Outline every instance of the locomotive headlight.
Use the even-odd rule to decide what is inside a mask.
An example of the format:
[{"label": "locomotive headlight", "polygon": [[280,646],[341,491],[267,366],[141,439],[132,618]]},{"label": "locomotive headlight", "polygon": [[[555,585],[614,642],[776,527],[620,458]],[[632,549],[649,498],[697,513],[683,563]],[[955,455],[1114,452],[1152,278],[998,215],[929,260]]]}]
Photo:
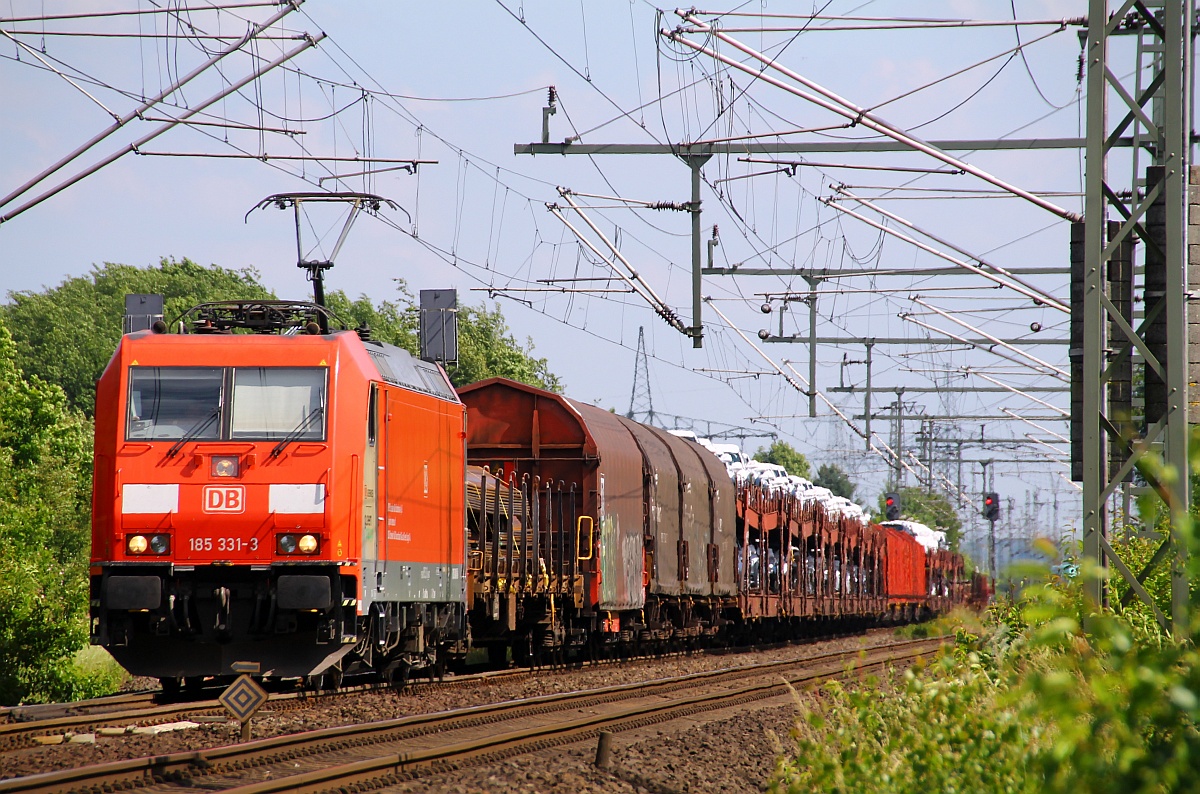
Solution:
[{"label": "locomotive headlight", "polygon": [[297,536],[289,534],[279,535],[277,541],[277,547],[280,553],[287,554],[291,554],[295,553],[297,546]]},{"label": "locomotive headlight", "polygon": [[238,477],[240,468],[240,460],[238,456],[212,456],[211,461],[210,472],[212,477]]},{"label": "locomotive headlight", "polygon": [[317,539],[314,535],[306,534],[299,539],[298,546],[300,552],[304,554],[312,554],[317,551],[319,544]]},{"label": "locomotive headlight", "polygon": [[149,547],[152,553],[161,555],[168,553],[170,546],[170,536],[165,534],[157,534],[151,536],[149,542]]},{"label": "locomotive headlight", "polygon": [[127,548],[130,554],[141,554],[145,553],[149,545],[147,538],[142,535],[133,535],[128,538],[127,543]]}]

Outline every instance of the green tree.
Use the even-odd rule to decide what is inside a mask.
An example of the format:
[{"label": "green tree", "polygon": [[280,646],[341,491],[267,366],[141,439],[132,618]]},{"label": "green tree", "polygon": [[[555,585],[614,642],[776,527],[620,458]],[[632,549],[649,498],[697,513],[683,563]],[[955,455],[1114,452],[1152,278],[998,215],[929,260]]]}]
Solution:
[{"label": "green tree", "polygon": [[[550,371],[547,359],[533,356],[533,342],[531,338],[523,345],[513,337],[498,305],[489,311],[485,303],[478,306],[461,307],[458,312],[458,332],[459,356],[458,364],[448,368],[452,384],[457,387],[492,377],[504,377],[553,391],[561,390],[560,380]],[[419,353],[419,308],[403,280],[398,280],[399,301],[384,301],[374,305],[365,294],[352,302],[340,291],[327,295],[327,304],[341,318],[354,326],[365,323],[369,326],[373,338],[405,348],[415,355]]]},{"label": "green tree", "polygon": [[817,471],[817,476],[813,481],[815,485],[829,489],[833,494],[853,501],[855,497],[856,486],[850,479],[848,474],[836,464],[822,464]]},{"label": "green tree", "polygon": [[327,293],[326,305],[351,327],[368,326],[372,338],[404,348],[416,355],[419,351],[418,331],[419,327],[418,309],[412,302],[412,298],[401,282],[399,289],[401,294],[400,302],[384,300],[375,305],[366,295],[360,295],[357,300],[352,301],[340,290]]},{"label": "green tree", "polygon": [[805,456],[784,441],[774,440],[769,448],[760,448],[754,455],[754,459],[758,461],[782,466],[791,475],[806,478],[810,478],[810,464]]},{"label": "green tree", "polygon": [[72,699],[93,694],[72,664],[73,655],[87,643],[88,582],[87,577],[88,514],[90,493],[91,423],[69,407],[64,391],[35,377],[24,379],[16,367],[16,347],[5,325],[0,321],[0,660],[0,704]]},{"label": "green tree", "polygon": [[464,307],[459,309],[459,362],[450,372],[452,382],[456,387],[492,377],[505,377],[552,391],[561,391],[560,380],[550,371],[547,359],[533,357],[533,339],[527,339],[524,346],[513,337],[498,306],[489,311],[485,303],[475,307]]},{"label": "green tree", "polygon": [[[125,294],[154,293],[165,295],[164,314],[169,322],[197,304],[212,301],[274,298],[253,269],[230,270],[216,266],[202,267],[187,259],[163,259],[158,266],[142,268],[110,263],[94,268],[88,275],[67,279],[58,286],[40,292],[26,291],[9,293],[9,303],[0,307],[0,317],[10,329],[17,348],[16,363],[22,373],[62,387],[70,406],[90,416],[94,409],[95,383],[109,361],[121,336]],[[489,310],[484,304],[459,310],[460,362],[449,370],[455,386],[494,376],[502,376],[557,391],[561,384],[544,359],[533,356],[531,339],[522,345],[511,335],[499,307]],[[419,310],[403,282],[399,282],[397,299],[374,303],[366,295],[352,301],[341,291],[329,292],[327,305],[351,326],[367,323],[375,337],[417,353]]]},{"label": "green tree", "polygon": [[[951,550],[957,550],[961,537],[962,523],[953,506],[946,497],[939,493],[930,493],[919,487],[907,487],[899,490],[903,519],[914,521],[945,532],[947,544]],[[878,498],[878,506],[875,521],[880,522],[885,520],[885,496],[881,493]]]},{"label": "green tree", "polygon": [[168,321],[202,301],[268,298],[274,297],[260,282],[254,269],[230,270],[215,266],[205,267],[187,260],[163,259],[158,266],[143,268],[107,263],[84,276],[69,278],[56,287],[40,292],[25,291],[9,293],[9,303],[0,308],[0,315],[16,343],[18,368],[25,374],[62,387],[71,406],[90,416],[94,409],[95,383],[109,360],[121,336],[125,294],[154,293],[165,295],[164,315]]}]

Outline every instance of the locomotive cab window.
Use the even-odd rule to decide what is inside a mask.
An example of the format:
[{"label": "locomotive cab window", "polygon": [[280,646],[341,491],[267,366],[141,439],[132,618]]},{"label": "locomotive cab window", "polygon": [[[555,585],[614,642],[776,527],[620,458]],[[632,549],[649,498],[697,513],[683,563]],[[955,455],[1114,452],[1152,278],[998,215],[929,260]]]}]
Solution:
[{"label": "locomotive cab window", "polygon": [[266,367],[148,367],[134,366],[129,368],[129,385],[126,430],[126,440],[264,440],[319,441],[325,438],[326,368]]},{"label": "locomotive cab window", "polygon": [[318,441],[324,439],[326,369],[316,368],[239,367],[232,371],[232,410],[230,438],[240,440],[277,440],[288,438],[298,441]]},{"label": "locomotive cab window", "polygon": [[219,438],[221,429],[220,414],[223,391],[223,369],[214,367],[131,367],[129,371],[129,393],[126,438],[132,440],[176,440],[188,436],[198,440],[214,440]]}]

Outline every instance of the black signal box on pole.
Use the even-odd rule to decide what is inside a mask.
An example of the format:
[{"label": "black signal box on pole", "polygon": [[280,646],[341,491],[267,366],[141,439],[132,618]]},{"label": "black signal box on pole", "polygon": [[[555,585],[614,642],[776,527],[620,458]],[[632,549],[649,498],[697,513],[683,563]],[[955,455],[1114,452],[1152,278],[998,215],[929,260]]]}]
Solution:
[{"label": "black signal box on pole", "polygon": [[1000,515],[1000,501],[997,492],[988,492],[984,494],[983,507],[983,516],[990,521],[995,521],[999,519]]},{"label": "black signal box on pole", "polygon": [[885,515],[888,520],[896,520],[900,518],[901,514],[901,500],[899,494],[894,492],[887,492],[884,497],[885,505]]}]

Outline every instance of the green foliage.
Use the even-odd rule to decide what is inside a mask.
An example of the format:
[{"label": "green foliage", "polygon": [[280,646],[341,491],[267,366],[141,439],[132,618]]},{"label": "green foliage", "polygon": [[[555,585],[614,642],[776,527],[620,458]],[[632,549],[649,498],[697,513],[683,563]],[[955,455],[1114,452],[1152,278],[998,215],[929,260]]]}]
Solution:
[{"label": "green foliage", "polygon": [[[17,346],[17,365],[22,372],[62,387],[72,407],[90,416],[94,409],[95,383],[109,361],[121,336],[125,294],[151,293],[164,294],[164,314],[169,322],[199,303],[226,300],[274,298],[253,269],[230,270],[216,266],[204,267],[186,260],[163,259],[158,266],[143,268],[109,263],[93,268],[90,275],[66,279],[61,285],[41,292],[26,291],[9,293],[9,303],[0,307],[0,317],[9,327]],[[522,344],[511,335],[500,310],[482,305],[459,310],[460,363],[449,372],[456,386],[499,375],[556,391],[562,386],[545,359],[532,356],[532,340]],[[374,303],[366,295],[351,301],[341,290],[327,294],[327,303],[334,312],[353,326],[366,323],[376,338],[418,353],[419,310],[403,282],[398,282],[399,299]]]},{"label": "green foliage", "polygon": [[403,303],[385,300],[376,305],[364,294],[352,302],[341,290],[326,294],[326,305],[340,318],[352,327],[368,326],[372,338],[401,347],[415,354],[419,352],[418,330],[419,326],[418,308],[412,303],[412,297],[401,283],[400,290]]},{"label": "green foliage", "polygon": [[88,645],[75,654],[71,663],[71,670],[74,681],[74,689],[77,698],[86,698],[97,697],[117,692],[131,677],[103,647]]},{"label": "green foliage", "polygon": [[92,694],[91,681],[74,666],[73,655],[87,642],[87,518],[90,487],[91,423],[69,407],[64,391],[37,378],[22,378],[15,364],[16,348],[4,324],[0,322],[0,661],[0,704],[71,699]]},{"label": "green foliage", "polygon": [[[906,487],[898,491],[901,501],[903,519],[918,522],[946,532],[947,543],[950,549],[957,550],[961,537],[962,524],[952,504],[942,494],[928,492],[918,487]],[[885,494],[879,494],[876,513],[875,522],[885,521]]]},{"label": "green foliage", "polygon": [[855,499],[856,484],[851,481],[848,474],[836,464],[823,464],[817,469],[817,474],[813,481],[816,486],[827,488],[835,495],[843,497],[852,501]]},{"label": "green foliage", "polygon": [[89,275],[70,278],[56,287],[40,292],[27,291],[8,293],[9,303],[0,307],[0,317],[9,328],[17,346],[17,363],[22,373],[62,387],[72,407],[91,416],[94,408],[95,383],[109,360],[121,336],[125,294],[156,293],[165,295],[164,315],[168,321],[200,302],[273,297],[260,283],[253,269],[229,270],[215,266],[204,267],[187,260],[163,259],[158,266],[145,268],[109,263],[93,268]]},{"label": "green foliage", "polygon": [[781,466],[791,475],[806,478],[810,478],[810,464],[805,456],[784,441],[774,440],[769,448],[760,448],[754,455],[754,459],[761,462],[770,463]]},{"label": "green foliage", "polygon": [[[532,356],[533,344],[531,338],[523,345],[513,337],[498,305],[489,311],[485,303],[474,307],[460,307],[458,315],[459,363],[448,368],[452,384],[457,387],[492,377],[504,377],[553,391],[561,390],[560,380],[549,370],[547,359]],[[419,308],[405,284],[398,280],[399,302],[383,301],[374,305],[366,295],[351,302],[344,293],[337,291],[327,295],[327,304],[340,317],[353,326],[365,323],[369,326],[373,338],[405,348],[415,355],[419,353]]]},{"label": "green foliage", "polygon": [[865,679],[864,686],[848,686],[837,680],[822,687],[820,707],[805,710],[796,727],[796,758],[780,764],[770,790],[774,792],[887,792],[921,794],[932,792],[1035,792],[1041,790],[1025,772],[1028,750],[1038,739],[1036,728],[1018,720],[1001,706],[1002,692],[977,654],[960,653],[943,657],[921,673],[908,671],[898,680]]},{"label": "green foliage", "polygon": [[[794,754],[780,761],[771,789],[777,792],[838,791],[868,794],[879,792],[977,791],[1091,793],[1196,791],[1200,754],[1200,653],[1196,646],[1200,620],[1172,638],[1136,613],[1098,609],[1084,595],[1084,583],[1106,573],[1085,565],[1078,581],[1044,574],[1016,598],[998,600],[987,609],[985,629],[958,626],[955,645],[931,665],[861,686],[827,685],[818,699],[801,701]],[[1192,549],[1189,577],[1194,581],[1200,570],[1189,520],[1176,529]]]},{"label": "green foliage", "polygon": [[450,370],[451,382],[457,387],[492,377],[504,377],[552,391],[561,391],[561,382],[550,370],[546,359],[533,357],[533,340],[528,338],[523,346],[512,335],[497,304],[491,311],[484,303],[474,307],[462,307],[459,311],[459,364]]}]

